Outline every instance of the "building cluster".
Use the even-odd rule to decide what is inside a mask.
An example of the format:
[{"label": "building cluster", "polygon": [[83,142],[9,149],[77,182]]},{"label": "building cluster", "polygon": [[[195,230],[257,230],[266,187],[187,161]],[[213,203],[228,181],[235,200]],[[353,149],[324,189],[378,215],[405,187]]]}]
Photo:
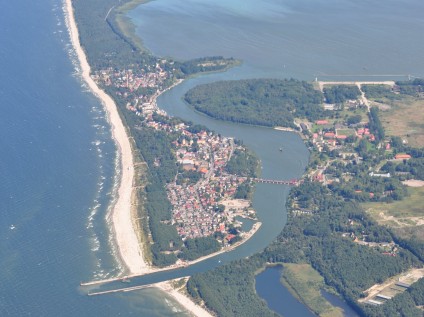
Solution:
[{"label": "building cluster", "polygon": [[[166,113],[158,108],[156,102],[158,95],[166,89],[165,82],[171,76],[157,63],[155,68],[149,72],[142,70],[136,71],[131,69],[118,71],[110,68],[97,73],[93,76],[95,80],[106,86],[113,86],[117,94],[127,99],[127,110],[134,112],[146,126],[156,130],[174,134],[175,140],[172,144],[179,168],[179,172],[174,181],[167,185],[168,198],[172,206],[173,222],[176,226],[179,234],[183,239],[210,236],[219,231],[228,241],[235,236],[227,232],[231,225],[237,224],[235,216],[244,214],[251,216],[252,210],[232,208],[228,210],[219,202],[233,199],[239,185],[248,179],[225,173],[225,166],[231,158],[236,147],[233,140],[204,130],[194,132],[188,124],[175,120],[163,120],[163,117],[169,119]],[[139,94],[141,88],[148,88],[146,94]],[[154,163],[159,165],[161,160]],[[194,182],[189,179],[194,178]]]},{"label": "building cluster", "polygon": [[317,120],[315,123],[316,127],[315,131],[312,135],[311,139],[314,146],[320,153],[326,145],[330,150],[338,150],[343,149],[344,141],[350,136],[360,139],[367,139],[372,142],[375,141],[375,136],[370,132],[369,128],[362,126],[352,128],[347,125],[341,124],[337,124],[335,125],[327,120]]},{"label": "building cluster", "polygon": [[[190,184],[190,181],[181,181],[178,176],[176,181],[167,185],[168,197],[173,207],[173,221],[177,226],[177,231],[183,239],[209,236],[218,231],[227,236],[228,224],[234,223],[234,214],[219,205],[221,201],[233,198],[239,185],[247,180],[242,178],[226,173],[225,168],[233,153],[235,146],[232,139],[220,136],[210,132],[202,131],[196,133],[188,132],[186,124],[178,124],[178,132],[180,137],[174,143],[178,164],[183,172],[192,172],[201,174],[200,179],[194,184]],[[155,127],[159,129],[164,124],[156,123]]]},{"label": "building cluster", "polygon": [[164,69],[164,65],[165,61],[164,61],[153,66],[148,66],[145,68],[123,69],[119,70],[111,68],[107,68],[97,72],[92,76],[93,80],[105,87],[113,86],[117,90],[116,94],[124,98],[128,98],[127,109],[134,112],[138,112],[140,108],[149,107],[159,92],[165,89],[166,83],[171,77],[170,73]]},{"label": "building cluster", "polygon": [[174,183],[167,185],[168,196],[173,208],[173,220],[177,227],[177,230],[182,239],[209,236],[217,232],[219,232],[228,237],[230,234],[227,232],[230,224],[236,223],[234,217],[237,214],[225,209],[219,204],[223,199],[230,198],[234,195],[238,185],[243,181],[238,178],[233,176],[228,176],[224,177],[215,177],[206,182],[201,180],[202,185],[198,184],[186,186],[187,185],[178,185]]}]

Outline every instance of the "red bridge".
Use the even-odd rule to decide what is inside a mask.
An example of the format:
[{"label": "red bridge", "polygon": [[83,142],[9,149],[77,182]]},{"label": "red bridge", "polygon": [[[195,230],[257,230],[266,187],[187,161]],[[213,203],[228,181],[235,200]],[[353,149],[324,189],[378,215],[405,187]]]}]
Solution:
[{"label": "red bridge", "polygon": [[252,178],[253,183],[254,182],[261,183],[265,183],[282,185],[286,185],[295,186],[299,185],[300,181],[296,179],[288,180],[276,180],[268,179],[256,178]]}]

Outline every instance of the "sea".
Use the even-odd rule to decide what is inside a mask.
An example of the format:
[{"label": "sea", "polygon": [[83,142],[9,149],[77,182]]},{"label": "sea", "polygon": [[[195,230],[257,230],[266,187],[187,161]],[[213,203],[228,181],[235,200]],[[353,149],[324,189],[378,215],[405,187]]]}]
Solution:
[{"label": "sea", "polygon": [[47,0],[37,1],[15,0],[2,2],[0,13],[0,146],[0,316],[186,316],[180,306],[158,290],[145,290],[127,294],[117,294],[109,296],[91,297],[78,285],[83,281],[114,276],[122,270],[121,264],[116,261],[106,218],[116,185],[115,171],[117,162],[116,146],[111,138],[110,128],[99,100],[92,95],[81,80],[78,65],[67,33],[61,1]]},{"label": "sea", "polygon": [[[124,269],[116,258],[107,217],[116,188],[117,151],[101,104],[87,89],[80,77],[80,71],[67,33],[61,1],[53,0],[29,1],[3,1],[0,13],[0,149],[0,316],[187,316],[185,310],[164,293],[153,289],[91,297],[78,285],[82,281],[116,276]],[[190,88],[198,84],[217,80],[262,77],[331,80],[344,79],[405,79],[424,76],[424,42],[420,41],[424,23],[424,3],[418,0],[393,1],[349,0],[158,0],[141,5],[129,13],[145,46],[154,54],[182,59],[212,55],[222,55],[242,60],[243,64],[226,72],[193,78],[162,95],[158,101],[160,106],[171,114],[204,124],[222,134],[239,138],[259,155],[263,164],[263,176],[287,179],[299,177],[307,165],[309,153],[297,135],[269,129],[220,122],[195,113],[181,101],[182,95]],[[285,200],[290,188],[258,184],[254,200],[259,219],[263,224],[258,234],[240,248],[187,269],[148,277],[145,281],[158,280],[201,272],[260,251],[278,235],[286,221]]]}]

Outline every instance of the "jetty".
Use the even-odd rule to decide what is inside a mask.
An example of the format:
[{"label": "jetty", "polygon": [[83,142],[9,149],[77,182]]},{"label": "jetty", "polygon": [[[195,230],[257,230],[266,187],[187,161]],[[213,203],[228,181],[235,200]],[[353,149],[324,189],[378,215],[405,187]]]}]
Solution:
[{"label": "jetty", "polygon": [[108,294],[122,292],[129,292],[143,289],[155,287],[154,286],[153,284],[147,284],[145,285],[140,285],[131,287],[115,289],[97,292],[88,293],[88,296],[94,296]]}]

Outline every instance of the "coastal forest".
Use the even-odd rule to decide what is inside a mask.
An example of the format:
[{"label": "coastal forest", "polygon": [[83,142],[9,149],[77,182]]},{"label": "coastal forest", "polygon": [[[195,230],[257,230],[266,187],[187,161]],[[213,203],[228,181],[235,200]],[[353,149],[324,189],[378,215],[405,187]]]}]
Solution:
[{"label": "coastal forest", "polygon": [[323,91],[326,102],[330,104],[342,103],[348,100],[355,100],[362,94],[357,86],[349,85],[333,85],[328,88],[324,88]]},{"label": "coastal forest", "polygon": [[272,79],[248,79],[250,80],[227,81],[221,81],[203,85],[200,85],[189,90],[184,97],[185,101],[198,111],[217,119],[234,122],[272,127],[281,126],[294,128],[296,127],[293,122],[295,117],[313,120],[319,119],[323,116],[322,105],[323,97],[321,93],[313,88],[311,84],[304,81],[300,81],[293,79],[286,80]]},{"label": "coastal forest", "polygon": [[[406,248],[402,248],[397,257],[385,256],[375,249],[356,244],[348,238],[343,238],[344,233],[353,231],[357,236],[367,236],[369,241],[387,241],[396,238],[388,229],[380,226],[371,219],[367,215],[357,202],[349,201],[338,195],[331,195],[331,191],[318,183],[306,182],[292,190],[288,204],[290,206],[299,206],[291,209],[288,221],[282,232],[275,241],[263,251],[248,258],[217,268],[212,271],[195,275],[188,281],[187,291],[195,298],[204,300],[210,308],[220,316],[273,316],[267,306],[262,305],[258,300],[253,283],[257,271],[268,264],[291,263],[308,263],[323,276],[326,284],[332,287],[362,316],[421,316],[420,310],[414,307],[423,303],[422,291],[424,286],[423,281],[381,306],[362,305],[356,301],[363,296],[363,290],[411,267],[422,267],[422,261]],[[298,213],[299,208],[304,211],[309,209],[309,213]]]}]

